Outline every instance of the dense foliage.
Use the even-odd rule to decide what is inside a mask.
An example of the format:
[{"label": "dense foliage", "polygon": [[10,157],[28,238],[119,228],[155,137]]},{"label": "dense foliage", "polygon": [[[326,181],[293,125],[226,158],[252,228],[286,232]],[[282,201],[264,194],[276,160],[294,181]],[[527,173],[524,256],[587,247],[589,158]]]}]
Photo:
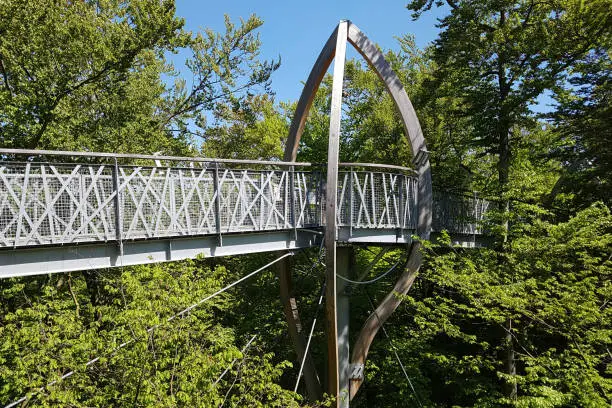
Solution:
[{"label": "dense foliage", "polygon": [[[225,280],[234,277],[223,266],[211,267],[202,259],[169,264],[133,267],[117,271],[96,271],[100,292],[94,295],[82,274],[55,275],[9,282],[3,291],[3,324],[0,330],[0,353],[3,401],[44,387],[41,392],[33,393],[31,402],[45,406],[122,406],[126,405],[155,406],[217,406],[226,403],[233,406],[244,404],[251,406],[290,406],[295,397],[275,384],[287,363],[275,363],[270,354],[258,352],[259,342],[244,359],[236,345],[247,342],[221,323],[235,303],[233,295],[223,295],[166,324],[167,318],[221,288]],[[47,387],[47,383],[67,373],[70,368],[76,371],[70,378]],[[213,383],[228,366],[233,370],[218,383]],[[136,341],[117,352],[112,352],[122,343],[132,339]],[[95,357],[102,358],[88,369],[84,364]],[[158,325],[152,332],[147,329]]]},{"label": "dense foliage", "polygon": [[[479,249],[454,248],[445,235],[434,244],[426,243],[424,266],[409,293],[373,344],[366,366],[366,380],[352,405],[359,407],[609,407],[612,402],[612,259],[610,91],[611,0],[484,0],[413,0],[407,6],[415,19],[435,7],[444,7],[440,37],[426,50],[418,50],[409,34],[399,37],[397,51],[384,51],[415,106],[429,147],[435,187],[447,191],[476,191],[500,204],[487,223],[493,244]],[[0,405],[28,396],[22,406],[305,406],[305,399],[293,391],[299,366],[282,316],[275,267],[172,320],[166,319],[279,256],[260,254],[15,279],[0,280]],[[263,23],[255,15],[237,25],[227,18],[225,32],[187,32],[171,0],[92,1],[64,2],[0,0],[0,144],[4,147],[217,156],[225,158],[275,159],[281,156],[295,101],[276,102],[269,81],[279,62],[260,60],[257,28]],[[412,159],[395,106],[378,78],[362,61],[347,61],[344,89],[341,160],[409,165]],[[325,326],[317,302],[323,279],[317,248],[295,254],[295,293],[305,328],[318,316],[311,352],[323,381],[325,364]],[[331,81],[327,76],[314,100],[297,159],[322,163],[326,157]],[[375,305],[392,289],[398,270],[368,286],[350,286],[352,338]],[[377,276],[404,257],[405,250],[391,250],[383,254],[364,278]],[[193,82],[185,82],[165,56],[185,50]],[[355,270],[364,271],[378,255],[378,248],[355,248],[352,261]],[[544,94],[556,101],[546,115],[535,113],[532,106]]]}]

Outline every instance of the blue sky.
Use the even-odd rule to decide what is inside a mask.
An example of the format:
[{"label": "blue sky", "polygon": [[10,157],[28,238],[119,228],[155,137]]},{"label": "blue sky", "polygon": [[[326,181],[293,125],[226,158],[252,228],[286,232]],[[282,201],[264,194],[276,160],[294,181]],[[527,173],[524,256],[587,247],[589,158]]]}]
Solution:
[{"label": "blue sky", "polygon": [[[282,57],[281,67],[273,74],[272,87],[276,94],[277,101],[298,101],[303,85],[322,47],[332,31],[341,19],[351,20],[373,41],[386,50],[399,48],[396,37],[406,34],[414,35],[417,45],[422,48],[426,46],[437,37],[439,30],[436,26],[439,18],[448,12],[446,8],[433,8],[416,21],[412,21],[411,12],[406,9],[407,0],[351,0],[309,0],[305,1],[239,0],[176,0],[177,14],[185,19],[186,29],[194,31],[206,28],[224,32],[224,15],[228,14],[234,22],[238,22],[241,17],[247,19],[253,12],[265,21],[259,32],[262,43],[262,56],[267,59]],[[546,112],[551,110],[549,105],[553,102],[549,94],[543,94],[532,109],[537,112]],[[170,57],[190,85],[189,71],[180,69],[186,55],[181,53]],[[352,47],[347,48],[347,58],[357,56]]]},{"label": "blue sky", "polygon": [[[432,10],[414,23],[409,12],[405,7],[407,0],[390,0],[383,2],[355,0],[351,1],[317,0],[301,1],[274,1],[266,0],[256,1],[236,0],[218,1],[176,0],[177,14],[185,19],[186,28],[194,31],[208,27],[216,31],[224,31],[224,14],[228,14],[237,23],[240,17],[245,18],[254,13],[264,20],[264,24],[259,31],[262,44],[262,56],[268,59],[281,57],[282,61],[281,67],[275,72],[272,81],[272,87],[278,101],[298,100],[302,89],[302,81],[305,81],[322,47],[340,19],[349,19],[354,23],[373,41],[377,43],[384,49],[398,49],[398,44],[394,37],[409,33],[414,35],[418,46],[423,47],[436,38],[438,31],[436,27],[437,17],[442,15],[440,11]],[[184,55],[179,55],[172,58],[178,68]],[[356,56],[350,46],[348,57]]]}]

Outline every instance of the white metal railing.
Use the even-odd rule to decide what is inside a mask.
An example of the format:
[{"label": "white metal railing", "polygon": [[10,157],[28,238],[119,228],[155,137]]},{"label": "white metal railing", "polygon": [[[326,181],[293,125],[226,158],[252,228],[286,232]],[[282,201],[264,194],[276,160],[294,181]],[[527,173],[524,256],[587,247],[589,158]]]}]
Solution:
[{"label": "white metal railing", "polygon": [[362,170],[357,171],[352,169],[348,171],[339,171],[339,180],[337,225],[359,228],[387,228],[416,229],[417,193],[418,179],[412,175],[380,171]]},{"label": "white metal railing", "polygon": [[59,245],[72,243],[216,234],[236,232],[277,230],[320,225],[320,212],[316,207],[321,198],[312,172],[277,170],[249,170],[220,168],[185,168],[39,163],[2,163],[0,167],[0,246],[9,247],[53,244]]},{"label": "white metal railing", "polygon": [[470,235],[480,235],[488,233],[484,224],[485,215],[489,210],[491,205],[491,201],[480,197],[474,193],[470,195],[436,191],[434,191],[432,222],[432,230],[437,231],[446,230],[452,233]]},{"label": "white metal railing", "polygon": [[[324,227],[324,174],[320,167],[307,163],[289,163],[270,161],[196,159],[159,156],[93,154],[12,150],[4,149],[0,153],[0,213],[0,248],[104,242],[218,234]],[[352,228],[416,230],[418,178],[408,169],[396,166],[360,164],[343,164],[339,177],[337,226]],[[462,208],[467,202],[446,200],[434,207],[434,229],[455,229],[461,233],[478,233],[476,221],[481,220],[484,209],[468,214]],[[80,163],[57,163],[43,160],[50,157],[68,157]],[[17,156],[25,156],[27,161],[10,161]],[[118,163],[118,159],[132,162],[127,165]],[[101,163],[86,163],[93,159]],[[148,165],[133,165],[139,161]]]}]

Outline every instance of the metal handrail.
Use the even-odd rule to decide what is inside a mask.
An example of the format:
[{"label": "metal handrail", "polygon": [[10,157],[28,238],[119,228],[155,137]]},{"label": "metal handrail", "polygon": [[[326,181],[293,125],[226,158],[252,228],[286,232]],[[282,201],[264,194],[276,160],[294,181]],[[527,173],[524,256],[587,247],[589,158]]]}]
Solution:
[{"label": "metal handrail", "polygon": [[402,166],[385,164],[367,163],[361,163],[357,162],[353,163],[345,162],[340,162],[339,165],[341,167],[350,167],[352,168],[357,167],[370,168],[381,169],[398,170],[410,173],[414,175],[418,175],[418,172],[411,168]]},{"label": "metal handrail", "polygon": [[171,161],[201,162],[212,163],[245,164],[288,166],[299,166],[308,167],[313,165],[311,163],[301,162],[266,161],[260,160],[226,159],[180,156],[151,155],[135,154],[114,153],[92,152],[66,151],[44,150],[16,149],[0,149],[0,155],[6,155],[10,154],[17,155],[48,156],[83,157],[94,157],[110,159],[133,159],[148,160]]},{"label": "metal handrail", "polygon": [[[53,156],[76,157],[93,157],[109,159],[131,159],[188,162],[222,163],[231,164],[244,164],[261,165],[311,167],[325,166],[325,163],[292,162],[265,160],[227,159],[181,156],[171,156],[117,153],[91,152],[69,151],[44,150],[22,149],[11,149],[5,148],[0,150],[0,156],[5,155]],[[339,167],[355,167],[379,169],[397,170],[407,172],[415,175],[418,173],[412,168],[395,165],[368,163],[356,163],[340,162]]]}]

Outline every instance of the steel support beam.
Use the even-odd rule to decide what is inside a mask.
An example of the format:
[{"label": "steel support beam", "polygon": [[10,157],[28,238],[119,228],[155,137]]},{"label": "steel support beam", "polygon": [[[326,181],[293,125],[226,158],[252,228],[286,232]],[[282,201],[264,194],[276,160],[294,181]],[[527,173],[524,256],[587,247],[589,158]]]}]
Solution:
[{"label": "steel support beam", "polygon": [[[224,234],[223,246],[219,246],[218,235],[192,237],[157,239],[134,241],[124,241],[124,255],[122,259],[120,247],[113,241],[97,244],[80,244],[76,245],[7,248],[0,250],[0,279],[12,277],[95,269],[178,260],[194,257],[200,254],[206,257],[213,257],[311,247],[319,247],[321,234],[298,230],[298,239],[294,240],[294,231],[279,231],[243,234]],[[356,245],[381,246],[403,246],[410,244],[409,235],[402,239],[398,239],[392,230],[376,230],[354,229],[352,239],[339,239],[338,242]],[[473,235],[463,234],[451,234],[451,243],[466,248],[488,247],[492,242],[491,238],[486,236],[478,236],[475,242]],[[287,268],[285,277],[281,281],[281,285],[291,282],[291,270]],[[349,227],[340,227],[339,237],[349,237]],[[432,233],[432,241],[437,241],[437,233]],[[298,311],[294,307],[293,314],[299,319]],[[282,299],[293,299],[290,295]],[[291,293],[290,287],[285,293]]]},{"label": "steel support beam", "polygon": [[294,232],[290,230],[258,233],[223,234],[223,246],[219,245],[218,237],[214,235],[167,239],[123,241],[123,256],[116,242],[111,241],[99,244],[6,249],[0,250],[0,278],[96,269],[171,261],[193,258],[199,255],[206,257],[215,257],[304,248],[320,245],[321,235],[316,232],[298,231],[298,238],[294,240]]}]

